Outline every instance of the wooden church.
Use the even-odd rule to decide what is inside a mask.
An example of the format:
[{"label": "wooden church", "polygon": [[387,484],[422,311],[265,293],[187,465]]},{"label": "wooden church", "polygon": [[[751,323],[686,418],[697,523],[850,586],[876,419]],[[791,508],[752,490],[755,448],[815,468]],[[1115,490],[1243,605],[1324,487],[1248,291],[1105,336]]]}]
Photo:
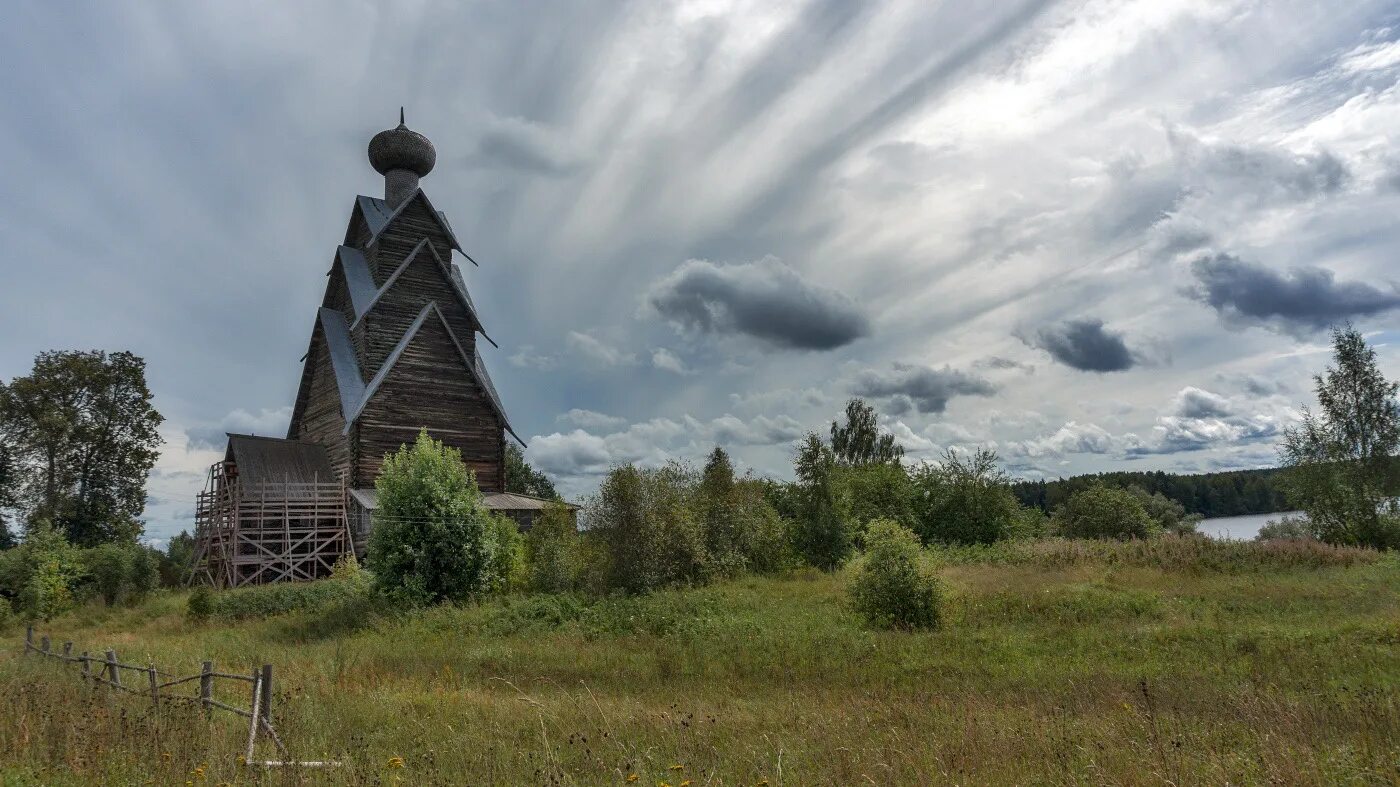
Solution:
[{"label": "wooden church", "polygon": [[287,438],[230,435],[224,459],[210,469],[206,488],[197,499],[195,579],[223,587],[323,577],[343,554],[363,551],[375,510],[374,482],[385,455],[414,440],[420,429],[460,451],[485,495],[486,505],[528,523],[546,501],[505,492],[505,441],[507,433],[518,441],[477,349],[478,336],[490,343],[453,253],[469,260],[445,215],[437,210],[419,184],[435,165],[435,149],[427,138],[405,126],[402,115],[398,127],[375,134],[368,147],[370,164],[384,177],[384,198],[356,197],[343,241],[332,256],[324,298],[315,314]]}]

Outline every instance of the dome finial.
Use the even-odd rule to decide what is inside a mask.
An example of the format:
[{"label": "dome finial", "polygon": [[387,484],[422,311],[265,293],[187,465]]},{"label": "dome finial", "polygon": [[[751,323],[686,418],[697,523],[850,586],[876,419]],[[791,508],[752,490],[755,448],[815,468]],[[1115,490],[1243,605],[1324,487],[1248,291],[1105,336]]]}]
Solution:
[{"label": "dome finial", "polygon": [[371,140],[368,148],[369,160],[374,169],[385,176],[385,199],[393,208],[417,191],[419,178],[427,175],[434,167],[436,156],[434,148],[430,141],[421,134],[408,128],[405,123],[404,108],[400,108],[400,122],[397,128],[380,132]]}]

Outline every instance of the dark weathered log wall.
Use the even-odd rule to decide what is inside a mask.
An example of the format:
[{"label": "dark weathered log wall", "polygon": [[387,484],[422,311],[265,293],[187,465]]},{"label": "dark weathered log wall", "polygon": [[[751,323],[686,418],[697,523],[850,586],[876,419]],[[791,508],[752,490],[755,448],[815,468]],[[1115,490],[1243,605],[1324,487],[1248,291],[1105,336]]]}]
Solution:
[{"label": "dark weathered log wall", "polygon": [[427,428],[431,436],[461,451],[465,463],[476,474],[478,485],[487,492],[503,489],[503,426],[484,391],[475,383],[441,321],[433,314],[413,339],[358,419],[359,464],[355,481],[358,486],[371,486],[381,467],[383,456],[414,440],[420,428]]},{"label": "dark weathered log wall", "polygon": [[310,378],[302,387],[306,398],[297,405],[298,418],[294,422],[288,436],[292,439],[304,440],[325,445],[333,468],[341,479],[349,477],[353,463],[349,439],[344,434],[344,422],[338,388],[325,340],[318,319],[304,373]]}]

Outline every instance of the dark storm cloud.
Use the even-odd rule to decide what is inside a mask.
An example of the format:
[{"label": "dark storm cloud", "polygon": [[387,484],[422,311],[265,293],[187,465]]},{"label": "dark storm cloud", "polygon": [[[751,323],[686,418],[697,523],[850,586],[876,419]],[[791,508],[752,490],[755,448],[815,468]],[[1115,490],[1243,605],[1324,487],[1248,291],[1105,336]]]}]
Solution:
[{"label": "dark storm cloud", "polygon": [[1211,191],[1226,190],[1247,193],[1256,198],[1303,200],[1340,191],[1351,181],[1352,173],[1344,162],[1335,155],[1325,150],[1314,153],[1298,154],[1265,145],[1213,144],[1200,140],[1179,129],[1169,129],[1169,139],[1183,165],[1193,169]]},{"label": "dark storm cloud", "polygon": [[992,356],[977,361],[972,365],[979,368],[985,368],[997,370],[1006,370],[1013,369],[1024,370],[1031,373],[1035,370],[1033,365],[998,356]]},{"label": "dark storm cloud", "polygon": [[943,413],[950,399],[957,396],[990,396],[998,390],[997,386],[986,379],[947,367],[940,369],[896,362],[890,371],[866,370],[859,373],[853,385],[854,392],[861,396],[889,398],[897,414],[907,412],[910,403],[921,413]]},{"label": "dark storm cloud", "polygon": [[1227,254],[1198,257],[1191,265],[1198,284],[1187,293],[1211,306],[1228,325],[1260,325],[1295,334],[1311,333],[1347,319],[1374,315],[1400,307],[1400,290],[1393,283],[1379,287],[1356,281],[1339,282],[1332,271],[1316,267],[1298,267],[1284,274]]},{"label": "dark storm cloud", "polygon": [[1030,335],[1021,336],[1022,340],[1030,346],[1046,351],[1055,360],[1080,371],[1105,372],[1124,371],[1136,365],[1137,359],[1132,351],[1127,347],[1122,334],[1107,330],[1101,320],[1086,318],[1061,322],[1041,329]]},{"label": "dark storm cloud", "polygon": [[870,321],[847,295],[809,282],[778,259],[770,257],[752,263],[720,265],[703,260],[690,260],[652,286],[646,301],[663,317],[680,328],[718,334],[743,334],[777,346],[797,349],[828,350],[843,346],[870,334]]}]

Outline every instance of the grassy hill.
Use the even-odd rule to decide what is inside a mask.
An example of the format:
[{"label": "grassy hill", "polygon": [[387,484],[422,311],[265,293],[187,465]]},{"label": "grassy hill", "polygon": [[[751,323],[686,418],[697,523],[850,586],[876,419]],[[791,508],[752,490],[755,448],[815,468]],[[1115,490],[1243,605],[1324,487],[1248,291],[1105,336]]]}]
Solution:
[{"label": "grassy hill", "polygon": [[277,726],[296,756],[345,760],[340,771],[312,774],[247,772],[236,761],[247,727],[190,713],[163,718],[158,744],[143,703],[82,686],[70,668],[19,656],[20,627],[5,628],[0,669],[0,780],[7,784],[280,783],[527,784],[687,784],[1128,783],[1391,783],[1400,779],[1400,569],[1394,556],[1313,546],[1165,542],[1155,545],[1044,544],[940,553],[945,624],[935,632],[912,634],[868,631],[846,607],[846,573],[804,572],[630,598],[509,597],[480,605],[346,618],[312,610],[253,620],[190,624],[183,615],[186,593],[162,594],[135,608],[88,607],[40,629],[89,651],[115,647],[123,659],[189,674],[207,657],[234,669],[270,661],[278,671]]}]

